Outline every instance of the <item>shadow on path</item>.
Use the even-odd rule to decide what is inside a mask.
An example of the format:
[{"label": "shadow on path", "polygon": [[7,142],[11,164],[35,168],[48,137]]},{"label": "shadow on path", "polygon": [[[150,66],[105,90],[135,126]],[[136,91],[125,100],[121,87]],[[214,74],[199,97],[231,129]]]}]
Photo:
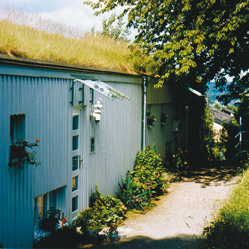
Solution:
[{"label": "shadow on path", "polygon": [[211,184],[215,186],[218,186],[228,182],[231,181],[232,178],[236,176],[237,172],[234,168],[225,166],[219,166],[221,167],[207,168],[200,168],[202,169],[192,171],[185,174],[182,179],[185,182],[193,182],[202,184],[206,186],[208,186]]},{"label": "shadow on path", "polygon": [[118,242],[107,242],[103,244],[99,245],[89,245],[82,248],[103,249],[107,248],[112,249],[117,249],[115,248],[122,249],[175,249],[197,249],[200,244],[201,240],[192,236],[183,235],[179,235],[179,236],[172,238],[168,238],[157,240],[146,237],[141,236],[137,237],[133,237],[126,240],[124,238],[122,241]]},{"label": "shadow on path", "polygon": [[[153,239],[145,236],[125,237],[119,241],[115,242],[106,241],[103,243],[98,245],[90,244],[82,247],[82,248],[103,249],[107,248],[114,249],[165,249],[195,249],[202,248],[202,240],[198,237],[193,235],[183,234],[179,230],[179,234],[174,237],[166,237],[162,239]],[[237,171],[233,168],[226,166],[219,166],[215,165],[214,167],[204,168],[199,169],[188,172],[182,177],[182,182],[191,182],[196,183],[202,185],[199,187],[204,188],[210,186],[231,185],[236,184],[240,178],[234,177],[237,175]],[[151,223],[143,222],[144,226],[145,226]],[[212,188],[210,188],[211,191],[216,191]],[[173,227],[176,224],[172,224]],[[186,191],[183,193],[186,194]],[[163,216],[162,221],[163,223]]]}]

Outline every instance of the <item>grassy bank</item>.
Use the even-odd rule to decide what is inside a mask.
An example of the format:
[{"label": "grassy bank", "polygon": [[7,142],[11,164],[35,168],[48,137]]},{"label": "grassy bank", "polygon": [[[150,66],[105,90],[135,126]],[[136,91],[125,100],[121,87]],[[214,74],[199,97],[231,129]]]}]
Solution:
[{"label": "grassy bank", "polygon": [[225,205],[221,210],[217,218],[214,222],[210,227],[206,228],[205,234],[206,238],[205,243],[205,248],[227,248],[225,249],[234,248],[249,248],[249,168],[244,172],[241,183],[235,188],[230,197],[227,201]]},{"label": "grassy bank", "polygon": [[86,34],[81,33],[77,30],[74,30],[52,22],[45,20],[38,16],[32,16],[25,13],[19,13],[9,10],[9,14],[2,19],[0,19],[0,53],[26,58],[37,59],[74,64],[79,65],[118,70],[123,72],[134,73],[134,66],[139,58],[132,57],[128,42],[121,42],[114,40],[107,36],[95,35],[90,33]]}]

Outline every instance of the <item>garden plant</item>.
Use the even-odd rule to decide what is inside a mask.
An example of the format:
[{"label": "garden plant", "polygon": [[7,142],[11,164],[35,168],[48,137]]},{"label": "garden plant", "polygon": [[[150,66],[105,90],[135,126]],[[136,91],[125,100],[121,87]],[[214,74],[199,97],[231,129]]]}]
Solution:
[{"label": "garden plant", "polygon": [[88,234],[89,231],[94,233],[97,235],[103,228],[108,227],[108,234],[114,232],[126,217],[126,209],[127,209],[124,205],[120,200],[109,195],[105,197],[99,192],[97,185],[96,184],[95,191],[91,198],[90,207],[80,212],[77,217],[76,222],[76,226],[80,227],[83,234]]},{"label": "garden plant", "polygon": [[133,171],[129,171],[127,172],[125,181],[122,180],[118,194],[118,196],[123,202],[127,207],[128,209],[132,209],[143,210],[151,207],[151,203],[152,197],[161,193],[163,189],[164,185],[162,174],[163,171],[162,160],[158,154],[152,149],[146,147],[145,149],[137,154]]}]

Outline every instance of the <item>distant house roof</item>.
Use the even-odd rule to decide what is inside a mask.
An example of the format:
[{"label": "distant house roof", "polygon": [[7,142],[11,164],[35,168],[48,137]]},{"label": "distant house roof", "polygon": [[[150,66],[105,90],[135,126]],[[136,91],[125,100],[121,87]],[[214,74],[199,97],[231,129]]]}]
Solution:
[{"label": "distant house roof", "polygon": [[223,121],[226,121],[231,120],[234,115],[234,112],[233,111],[228,109],[228,108],[223,107],[221,108],[223,109],[219,110],[215,108],[211,107],[210,108],[214,117],[214,122],[221,125]]}]

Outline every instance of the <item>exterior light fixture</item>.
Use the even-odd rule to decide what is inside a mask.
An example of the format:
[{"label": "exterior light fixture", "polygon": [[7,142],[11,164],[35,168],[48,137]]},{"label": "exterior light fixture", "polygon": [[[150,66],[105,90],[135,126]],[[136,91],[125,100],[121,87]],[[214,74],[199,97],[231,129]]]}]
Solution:
[{"label": "exterior light fixture", "polygon": [[97,100],[96,98],[93,108],[93,112],[89,115],[94,118],[95,118],[95,121],[98,122],[100,121],[102,112],[103,112],[103,100],[99,98]]}]

